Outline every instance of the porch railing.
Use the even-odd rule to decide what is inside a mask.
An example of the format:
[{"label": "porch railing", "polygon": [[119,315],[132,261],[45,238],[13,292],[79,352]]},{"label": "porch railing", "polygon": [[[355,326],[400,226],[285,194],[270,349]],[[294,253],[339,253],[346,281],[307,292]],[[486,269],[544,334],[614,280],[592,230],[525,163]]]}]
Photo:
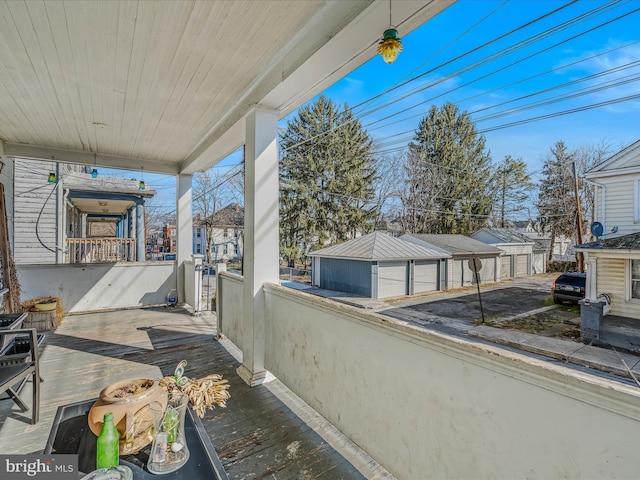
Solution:
[{"label": "porch railing", "polygon": [[67,263],[100,263],[123,262],[132,262],[136,260],[136,238],[66,238],[67,254]]}]

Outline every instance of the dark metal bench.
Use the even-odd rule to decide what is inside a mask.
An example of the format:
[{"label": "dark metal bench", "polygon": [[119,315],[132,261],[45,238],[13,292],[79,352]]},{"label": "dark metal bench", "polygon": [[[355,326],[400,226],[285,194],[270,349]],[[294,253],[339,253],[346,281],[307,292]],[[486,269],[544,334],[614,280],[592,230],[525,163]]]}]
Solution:
[{"label": "dark metal bench", "polygon": [[[19,392],[26,380],[31,376],[33,385],[32,406],[32,424],[38,423],[39,415],[40,381],[39,366],[38,337],[36,329],[32,328],[25,329],[14,329],[10,331],[16,335],[9,344],[4,347],[0,353],[0,393],[6,392],[19,407],[23,411],[28,411],[28,407],[19,396]],[[19,384],[18,388],[14,390],[15,384]],[[40,342],[44,336],[40,336]]]}]

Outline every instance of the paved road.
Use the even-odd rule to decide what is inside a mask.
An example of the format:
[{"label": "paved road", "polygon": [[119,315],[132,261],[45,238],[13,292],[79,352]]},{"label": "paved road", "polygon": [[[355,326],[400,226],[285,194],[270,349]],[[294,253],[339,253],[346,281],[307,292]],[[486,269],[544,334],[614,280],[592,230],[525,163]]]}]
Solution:
[{"label": "paved road", "polygon": [[[481,292],[482,302],[485,319],[509,317],[544,307],[544,299],[549,296],[549,292],[544,292],[536,289],[519,287],[510,287],[488,291]],[[414,304],[401,307],[402,310],[410,310],[420,314],[424,314],[470,321],[481,320],[480,304],[477,293],[453,297],[445,299]],[[397,309],[392,308],[379,313],[396,318]]]}]

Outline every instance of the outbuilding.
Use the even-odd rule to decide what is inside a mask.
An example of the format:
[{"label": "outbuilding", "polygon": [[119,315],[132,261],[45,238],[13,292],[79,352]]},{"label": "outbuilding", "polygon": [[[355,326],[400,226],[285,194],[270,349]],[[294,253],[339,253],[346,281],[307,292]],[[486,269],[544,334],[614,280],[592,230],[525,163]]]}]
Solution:
[{"label": "outbuilding", "polygon": [[408,242],[381,232],[373,233],[313,252],[308,255],[312,258],[312,284],[321,288],[350,293],[377,299],[441,290],[444,276],[445,260],[450,256],[439,250],[425,247]]},{"label": "outbuilding", "polygon": [[446,265],[445,288],[458,288],[472,285],[476,283],[476,277],[470,266],[470,261],[476,259],[481,261],[475,265],[479,265],[478,276],[481,284],[500,282],[500,258],[505,252],[501,249],[459,234],[406,234],[399,238],[426,248],[436,249],[450,256],[445,261]]},{"label": "outbuilding", "polygon": [[518,277],[531,275],[534,262],[534,248],[535,242],[531,239],[520,233],[512,229],[504,228],[483,228],[471,235],[472,238],[501,249],[505,251],[505,255],[501,259],[501,265],[500,276],[502,280],[512,277]]}]

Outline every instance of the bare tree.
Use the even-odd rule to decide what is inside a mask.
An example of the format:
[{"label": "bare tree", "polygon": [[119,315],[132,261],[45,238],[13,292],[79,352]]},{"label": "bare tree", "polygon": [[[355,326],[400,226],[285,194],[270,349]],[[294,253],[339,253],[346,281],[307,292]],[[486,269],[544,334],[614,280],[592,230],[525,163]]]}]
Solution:
[{"label": "bare tree", "polygon": [[581,205],[582,214],[584,221],[583,230],[586,231],[587,224],[591,224],[596,220],[594,208],[595,202],[595,187],[584,180],[584,173],[601,163],[612,153],[613,148],[610,142],[603,140],[596,144],[589,144],[580,146],[574,151],[575,155],[576,169],[579,177],[579,194]]},{"label": "bare tree", "polygon": [[194,175],[193,200],[193,208],[196,218],[200,217],[199,227],[204,229],[206,241],[206,246],[204,254],[206,263],[211,263],[212,260],[211,255],[213,248],[213,231],[215,226],[211,220],[212,215],[217,211],[231,202],[234,197],[232,192],[236,187],[232,186],[229,181],[230,173],[233,169],[225,171],[219,168],[214,167],[204,172],[199,172]]}]

